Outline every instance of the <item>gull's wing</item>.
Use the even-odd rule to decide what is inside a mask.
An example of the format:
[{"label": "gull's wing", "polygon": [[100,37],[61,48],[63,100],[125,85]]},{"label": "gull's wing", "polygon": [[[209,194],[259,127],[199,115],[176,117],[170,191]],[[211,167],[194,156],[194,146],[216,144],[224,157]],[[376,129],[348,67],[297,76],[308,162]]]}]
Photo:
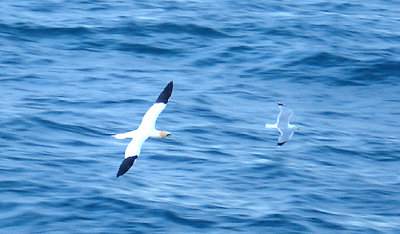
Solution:
[{"label": "gull's wing", "polygon": [[281,134],[278,140],[277,146],[281,146],[285,143],[293,136],[294,132],[294,130],[287,128],[283,130],[280,130]]},{"label": "gull's wing", "polygon": [[288,128],[290,119],[292,117],[293,113],[294,112],[290,109],[284,106],[283,104],[279,103],[279,107],[281,110],[277,118],[277,127],[281,129],[283,129]]},{"label": "gull's wing", "polygon": [[161,93],[156,101],[153,105],[145,114],[142,119],[142,121],[139,127],[140,128],[154,129],[155,127],[155,123],[159,115],[165,108],[172,93],[173,86],[173,82],[171,80]]}]

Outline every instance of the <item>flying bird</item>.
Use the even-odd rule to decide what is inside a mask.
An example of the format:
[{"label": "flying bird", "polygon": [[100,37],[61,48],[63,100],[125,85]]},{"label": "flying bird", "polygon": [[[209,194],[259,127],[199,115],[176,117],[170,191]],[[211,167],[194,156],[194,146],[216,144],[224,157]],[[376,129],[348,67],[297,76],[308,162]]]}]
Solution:
[{"label": "flying bird", "polygon": [[142,122],[136,130],[124,133],[113,135],[116,139],[123,139],[130,138],[132,139],[128,145],[125,151],[125,158],[121,164],[117,173],[116,178],[126,173],[132,166],[135,161],[139,156],[141,151],[142,144],[149,138],[165,138],[171,135],[171,133],[166,131],[160,131],[155,128],[155,124],[157,119],[160,114],[165,108],[172,93],[173,85],[173,81],[170,81],[161,93],[154,104],[150,108],[145,114],[142,119]]},{"label": "flying bird", "polygon": [[290,119],[293,115],[293,111],[285,106],[283,103],[278,102],[278,105],[281,111],[280,112],[277,118],[277,122],[274,124],[266,124],[265,127],[268,128],[272,128],[276,129],[280,132],[280,136],[278,140],[277,145],[278,147],[281,146],[287,142],[293,135],[295,130],[301,130],[295,125],[293,125],[289,123]]}]

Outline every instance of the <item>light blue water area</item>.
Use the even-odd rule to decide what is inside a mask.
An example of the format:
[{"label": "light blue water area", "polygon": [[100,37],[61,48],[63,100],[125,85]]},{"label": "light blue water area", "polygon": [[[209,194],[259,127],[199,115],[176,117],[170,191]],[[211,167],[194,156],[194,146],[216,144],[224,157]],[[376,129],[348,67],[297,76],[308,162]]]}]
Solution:
[{"label": "light blue water area", "polygon": [[[11,1],[5,0],[0,10],[0,233],[132,233],[136,232],[201,233],[296,233],[395,233],[400,232],[400,121],[400,49],[400,5],[395,1],[247,1],[149,1],[145,3],[126,1]],[[143,115],[171,79],[175,86],[170,101],[157,122],[157,128],[172,132],[175,138],[145,141],[140,156],[128,173],[116,179],[116,175],[129,140],[116,140],[110,135],[136,129]],[[277,102],[283,102],[296,113],[291,121],[300,127],[291,140],[279,148],[275,147],[279,135],[277,131],[264,128],[265,123],[274,123],[279,112]]]}]

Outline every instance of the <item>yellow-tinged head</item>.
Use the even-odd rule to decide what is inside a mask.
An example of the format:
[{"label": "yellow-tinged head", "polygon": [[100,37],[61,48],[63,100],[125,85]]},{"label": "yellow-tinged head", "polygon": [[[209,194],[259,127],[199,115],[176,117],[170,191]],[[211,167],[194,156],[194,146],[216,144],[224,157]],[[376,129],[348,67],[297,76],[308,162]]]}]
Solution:
[{"label": "yellow-tinged head", "polygon": [[160,138],[165,138],[171,135],[171,133],[166,131],[159,131]]}]

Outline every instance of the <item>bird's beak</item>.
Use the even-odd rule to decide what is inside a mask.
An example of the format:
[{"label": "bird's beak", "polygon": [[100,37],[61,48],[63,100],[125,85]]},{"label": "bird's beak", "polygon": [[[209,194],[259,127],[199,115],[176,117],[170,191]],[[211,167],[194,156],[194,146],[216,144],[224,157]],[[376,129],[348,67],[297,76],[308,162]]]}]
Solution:
[{"label": "bird's beak", "polygon": [[179,137],[178,136],[174,134],[175,135],[169,134],[168,133],[167,138],[171,139],[175,139]]}]

